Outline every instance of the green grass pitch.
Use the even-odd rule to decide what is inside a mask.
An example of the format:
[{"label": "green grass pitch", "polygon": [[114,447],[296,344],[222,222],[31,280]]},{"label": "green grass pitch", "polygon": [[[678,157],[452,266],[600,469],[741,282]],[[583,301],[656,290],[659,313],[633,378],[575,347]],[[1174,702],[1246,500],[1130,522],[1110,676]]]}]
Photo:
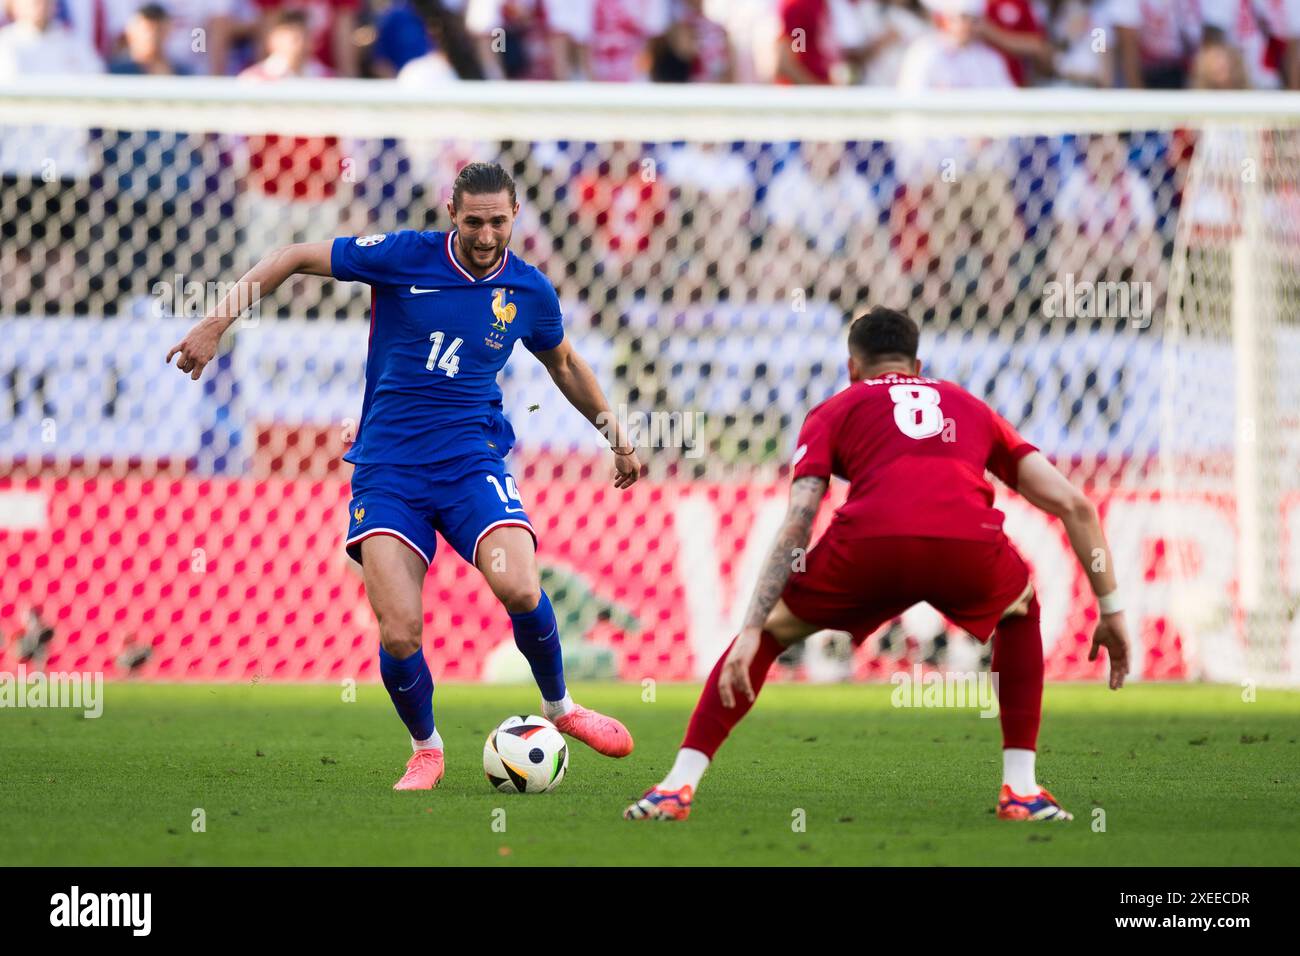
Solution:
[{"label": "green grass pitch", "polygon": [[[1048,686],[1038,776],[1077,817],[1071,824],[1000,823],[991,813],[1000,774],[998,723],[971,710],[894,709],[888,685],[771,685],[721,752],[686,823],[624,822],[621,809],[667,769],[699,689],[695,686],[659,685],[654,702],[643,702],[640,684],[574,687],[576,699],[623,718],[638,741],[634,755],[616,762],[573,743],[568,777],[553,795],[497,795],[483,779],[480,747],[489,729],[505,716],[537,709],[532,688],[440,684],[434,705],[448,748],[448,771],[440,789],[427,794],[391,791],[410,752],[382,686],[363,684],[349,703],[338,686],[260,683],[251,685],[107,684],[99,720],[66,710],[0,710],[0,863],[34,865],[351,865],[749,864],[1030,865],[1300,865],[1300,693],[1263,690],[1248,704],[1237,687],[1137,684],[1115,694],[1099,686]],[[196,808],[205,814],[205,832],[193,831]]]}]

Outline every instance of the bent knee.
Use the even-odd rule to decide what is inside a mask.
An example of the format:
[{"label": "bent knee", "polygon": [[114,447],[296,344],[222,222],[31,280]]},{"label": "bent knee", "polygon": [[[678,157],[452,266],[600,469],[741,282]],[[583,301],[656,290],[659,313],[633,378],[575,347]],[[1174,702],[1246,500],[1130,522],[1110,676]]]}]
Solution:
[{"label": "bent knee", "polygon": [[422,620],[419,616],[408,614],[389,614],[380,617],[380,638],[383,649],[391,655],[400,659],[410,656],[419,650],[422,644]]},{"label": "bent knee", "polygon": [[1035,591],[1031,581],[1026,586],[1025,591],[1006,610],[1003,614],[1001,619],[1005,619],[1011,617],[1025,616],[1028,612],[1032,601],[1035,595]]},{"label": "bent knee", "polygon": [[777,604],[769,614],[763,628],[768,633],[781,645],[788,646],[803,640],[822,628],[804,621],[795,616],[782,599]]},{"label": "bent knee", "polygon": [[509,613],[516,614],[526,613],[535,609],[541,601],[541,589],[537,581],[498,582],[493,588],[495,594]]}]

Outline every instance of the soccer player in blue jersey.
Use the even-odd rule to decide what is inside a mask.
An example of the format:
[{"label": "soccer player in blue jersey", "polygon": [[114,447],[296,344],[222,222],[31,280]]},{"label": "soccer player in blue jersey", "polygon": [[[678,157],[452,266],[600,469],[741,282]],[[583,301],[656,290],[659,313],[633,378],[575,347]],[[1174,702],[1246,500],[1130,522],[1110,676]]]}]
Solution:
[{"label": "soccer player in blue jersey", "polygon": [[216,353],[220,337],[244,309],[297,273],[366,282],[372,287],[370,337],[361,421],[356,441],[344,458],[354,464],[345,548],[362,566],[366,591],[380,626],[380,675],[411,737],[414,753],[396,790],[428,790],[438,785],[444,770],[443,742],[433,723],[433,681],[422,651],[422,585],[435,550],[437,532],[482,574],[511,617],[516,645],[528,660],[542,697],[542,712],[564,732],[610,757],[627,756],[634,740],[619,721],[575,704],[566,690],[557,625],[550,601],[540,586],[535,553],[537,539],[505,459],[515,440],[496,380],[518,340],[540,360],[565,398],[611,440],[615,487],[625,489],[637,480],[641,468],[636,452],[610,415],[608,403],[592,372],[565,337],[558,299],[550,281],[507,249],[518,208],[513,180],[499,164],[473,163],[459,173],[448,208],[453,227],[450,232],[405,231],[286,246],[267,254],[166,356],[196,380]]}]

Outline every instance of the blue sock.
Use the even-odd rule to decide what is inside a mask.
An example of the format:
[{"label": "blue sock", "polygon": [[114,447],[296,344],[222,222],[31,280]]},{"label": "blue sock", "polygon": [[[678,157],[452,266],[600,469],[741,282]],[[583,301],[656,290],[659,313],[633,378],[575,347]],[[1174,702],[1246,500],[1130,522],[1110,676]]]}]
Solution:
[{"label": "blue sock", "polygon": [[432,701],[434,684],[421,648],[404,660],[394,657],[381,647],[379,653],[381,677],[398,713],[414,740],[423,741],[433,736],[435,726]]},{"label": "blue sock", "polygon": [[554,702],[563,700],[567,692],[563,672],[562,652],[555,615],[548,597],[542,590],[539,603],[533,610],[519,614],[511,613],[515,643],[529,663],[536,682],[544,700]]}]

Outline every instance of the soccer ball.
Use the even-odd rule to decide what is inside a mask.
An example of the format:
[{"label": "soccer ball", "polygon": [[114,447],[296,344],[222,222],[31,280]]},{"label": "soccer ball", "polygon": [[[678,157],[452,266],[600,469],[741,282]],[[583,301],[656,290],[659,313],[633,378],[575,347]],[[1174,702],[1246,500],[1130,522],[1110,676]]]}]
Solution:
[{"label": "soccer ball", "polygon": [[568,750],[566,741],[554,724],[540,716],[510,716],[489,734],[484,746],[483,759],[485,773],[490,784],[501,793],[539,793],[553,791],[564,777],[568,763]]}]

